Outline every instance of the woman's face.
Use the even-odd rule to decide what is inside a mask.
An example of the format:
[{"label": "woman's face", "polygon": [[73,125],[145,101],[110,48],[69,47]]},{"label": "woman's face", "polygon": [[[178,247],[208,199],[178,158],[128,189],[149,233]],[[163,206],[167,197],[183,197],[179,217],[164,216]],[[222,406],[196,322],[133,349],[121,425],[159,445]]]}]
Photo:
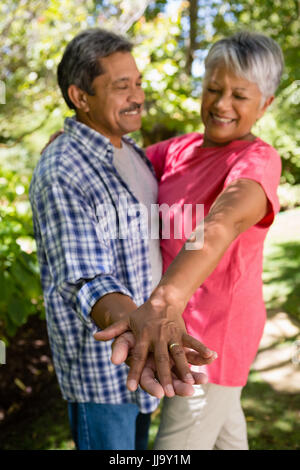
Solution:
[{"label": "woman's face", "polygon": [[251,129],[254,124],[264,113],[269,104],[273,101],[274,97],[270,97],[264,102],[262,99],[262,95],[256,83],[248,81],[247,79],[237,76],[229,69],[224,64],[213,69],[207,77],[204,83],[201,108],[201,115],[205,128],[203,146],[208,147],[225,145],[234,140],[253,140],[254,136],[251,133]]}]

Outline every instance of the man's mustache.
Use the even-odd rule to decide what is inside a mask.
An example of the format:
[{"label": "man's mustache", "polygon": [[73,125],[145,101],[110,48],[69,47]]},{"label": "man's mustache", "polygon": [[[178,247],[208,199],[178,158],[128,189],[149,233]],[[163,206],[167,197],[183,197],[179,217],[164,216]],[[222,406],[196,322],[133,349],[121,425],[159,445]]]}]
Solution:
[{"label": "man's mustache", "polygon": [[122,110],[121,113],[132,112],[140,110],[142,107],[142,105],[140,104],[136,104],[134,105],[129,108]]}]

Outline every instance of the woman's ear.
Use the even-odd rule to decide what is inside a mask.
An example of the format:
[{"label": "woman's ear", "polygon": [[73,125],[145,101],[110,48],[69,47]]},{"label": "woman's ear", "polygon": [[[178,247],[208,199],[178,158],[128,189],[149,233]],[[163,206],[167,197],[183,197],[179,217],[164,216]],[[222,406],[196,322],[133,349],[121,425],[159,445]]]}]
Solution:
[{"label": "woman's ear", "polygon": [[274,95],[270,96],[265,100],[265,101],[262,107],[259,111],[258,115],[258,119],[260,119],[264,114],[266,110],[271,104],[274,100]]},{"label": "woman's ear", "polygon": [[69,86],[68,90],[68,94],[69,98],[77,109],[79,109],[85,112],[89,112],[89,107],[87,97],[87,93],[82,90],[78,87],[73,84]]}]

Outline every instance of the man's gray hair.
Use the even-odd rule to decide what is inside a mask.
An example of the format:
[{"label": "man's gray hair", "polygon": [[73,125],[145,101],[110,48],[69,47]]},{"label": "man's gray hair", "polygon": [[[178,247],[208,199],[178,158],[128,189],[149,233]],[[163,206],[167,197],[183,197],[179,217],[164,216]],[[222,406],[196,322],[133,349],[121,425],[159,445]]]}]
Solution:
[{"label": "man's gray hair", "polygon": [[132,43],[124,37],[100,28],[94,28],[83,31],[76,36],[67,46],[57,70],[58,83],[64,98],[68,106],[72,109],[76,109],[68,95],[68,89],[70,85],[74,84],[90,95],[94,95],[94,91],[92,87],[93,80],[104,72],[99,59],[106,57],[116,52],[131,52],[133,47]]},{"label": "man's gray hair", "polygon": [[210,72],[217,66],[223,63],[237,75],[257,84],[257,85],[265,99],[274,94],[280,82],[284,66],[284,61],[282,52],[280,46],[272,39],[262,34],[244,31],[218,41],[211,47],[205,60],[205,79],[209,76]]}]

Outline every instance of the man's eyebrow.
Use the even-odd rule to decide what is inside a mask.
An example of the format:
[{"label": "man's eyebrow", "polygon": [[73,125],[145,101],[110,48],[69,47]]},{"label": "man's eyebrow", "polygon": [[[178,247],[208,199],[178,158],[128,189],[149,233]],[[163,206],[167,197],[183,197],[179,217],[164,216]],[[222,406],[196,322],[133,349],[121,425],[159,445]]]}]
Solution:
[{"label": "man's eyebrow", "polygon": [[[117,84],[121,82],[125,82],[130,80],[130,77],[122,77],[120,78],[119,78],[112,82],[113,85]],[[138,78],[138,80],[141,80],[142,78],[142,74],[140,74]]]},{"label": "man's eyebrow", "polygon": [[116,84],[120,82],[124,82],[129,80],[129,78],[127,77],[124,77],[117,79],[111,83]]}]

